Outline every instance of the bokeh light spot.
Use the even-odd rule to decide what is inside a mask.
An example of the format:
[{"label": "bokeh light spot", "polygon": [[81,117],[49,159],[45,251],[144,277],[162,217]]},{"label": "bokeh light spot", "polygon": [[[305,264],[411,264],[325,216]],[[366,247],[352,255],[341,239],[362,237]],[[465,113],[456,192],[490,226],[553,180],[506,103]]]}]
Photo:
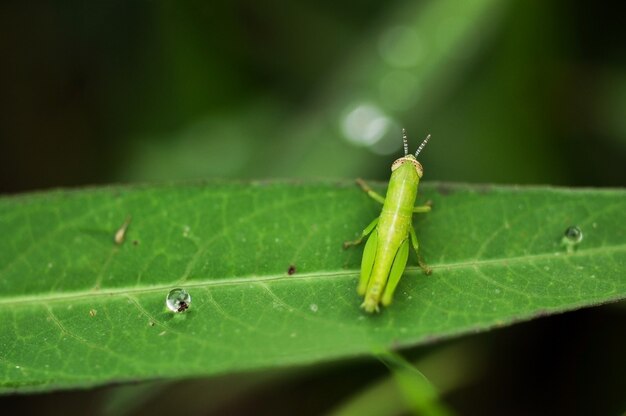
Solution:
[{"label": "bokeh light spot", "polygon": [[397,68],[407,68],[415,66],[423,55],[423,49],[422,44],[416,31],[407,26],[396,26],[391,28],[381,35],[379,42],[379,51],[381,56],[386,63]]},{"label": "bokeh light spot", "polygon": [[388,130],[390,124],[390,120],[378,106],[366,103],[360,103],[348,111],[346,116],[342,119],[342,131],[345,138],[352,143],[361,146],[371,146],[379,141],[385,134]]}]

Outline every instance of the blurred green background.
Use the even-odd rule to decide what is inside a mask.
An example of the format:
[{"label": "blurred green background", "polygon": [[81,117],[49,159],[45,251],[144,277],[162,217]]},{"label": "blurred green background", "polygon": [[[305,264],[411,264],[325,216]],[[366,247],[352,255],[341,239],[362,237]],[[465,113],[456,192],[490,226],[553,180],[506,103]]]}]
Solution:
[{"label": "blurred green background", "polygon": [[[604,4],[579,1],[474,0],[470,1],[285,1],[110,1],[103,2],[9,1],[0,4],[0,194],[64,186],[221,178],[241,179],[292,178],[388,178],[390,164],[401,152],[400,128],[407,128],[413,151],[428,132],[434,137],[421,156],[426,180],[466,182],[576,186],[624,186],[626,182],[626,26],[621,13]],[[461,414],[610,414],[626,410],[624,306],[616,305],[549,318],[488,334],[408,352],[418,358],[452,346],[463,352],[466,344],[489,356],[471,376],[452,386],[443,399]],[[6,407],[61,414],[99,411],[129,395],[138,412],[166,411],[167,396],[184,401],[191,413],[270,414],[316,414],[330,410],[387,372],[380,363],[358,361],[268,375],[264,373],[154,387],[142,385],[135,391],[111,389],[1,398]],[[457,370],[446,367],[426,374],[434,378]]]}]

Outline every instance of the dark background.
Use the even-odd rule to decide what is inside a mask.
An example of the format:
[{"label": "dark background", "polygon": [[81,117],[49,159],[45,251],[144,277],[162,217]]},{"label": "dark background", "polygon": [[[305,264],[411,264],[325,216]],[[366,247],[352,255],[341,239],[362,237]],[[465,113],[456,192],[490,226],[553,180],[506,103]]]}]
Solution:
[{"label": "dark background", "polygon": [[[425,180],[485,183],[618,187],[626,185],[626,26],[623,13],[602,3],[577,1],[530,2],[522,0],[426,1],[246,1],[132,2],[116,0],[96,3],[55,1],[1,3],[0,14],[0,194],[96,184],[224,178],[388,178],[390,164],[400,153],[400,129],[406,126],[413,150],[428,132],[434,137],[420,157],[425,169]],[[471,381],[455,386],[443,399],[460,414],[620,414],[626,410],[624,303],[542,319],[481,335],[407,352],[418,359],[450,345],[478,344],[489,355]],[[264,379],[264,373],[145,387],[145,402],[135,400],[138,412],[165,412],[169,398],[181,398],[191,413],[319,414],[337,405],[387,372],[380,363],[352,361],[281,373],[240,392],[241,379]],[[54,414],[82,414],[105,409],[129,389],[103,388],[96,390],[0,398],[3,408]],[[203,390],[219,391],[222,398],[212,402]]]}]

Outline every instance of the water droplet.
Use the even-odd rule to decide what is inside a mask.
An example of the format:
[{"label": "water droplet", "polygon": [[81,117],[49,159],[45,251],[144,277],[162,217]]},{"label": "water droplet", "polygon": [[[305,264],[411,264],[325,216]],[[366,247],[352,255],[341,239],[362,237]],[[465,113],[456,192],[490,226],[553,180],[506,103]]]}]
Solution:
[{"label": "water droplet", "polygon": [[499,289],[495,289],[495,293],[498,294],[502,291]]},{"label": "water droplet", "polygon": [[166,298],[166,304],[167,308],[173,312],[177,313],[186,311],[189,307],[191,302],[191,297],[189,293],[185,290],[181,288],[176,288],[169,292]]},{"label": "water droplet", "polygon": [[317,312],[318,310],[318,305],[316,304],[311,304],[310,306],[310,310],[313,312]]},{"label": "water droplet", "polygon": [[575,226],[570,226],[565,230],[564,235],[562,239],[562,244],[566,246],[567,252],[569,253],[573,252],[575,247],[583,240],[583,235],[582,231],[579,227]]},{"label": "water droplet", "polygon": [[571,226],[566,229],[564,234],[566,238],[570,241],[574,243],[578,243],[583,240],[583,235],[581,229],[575,226]]}]

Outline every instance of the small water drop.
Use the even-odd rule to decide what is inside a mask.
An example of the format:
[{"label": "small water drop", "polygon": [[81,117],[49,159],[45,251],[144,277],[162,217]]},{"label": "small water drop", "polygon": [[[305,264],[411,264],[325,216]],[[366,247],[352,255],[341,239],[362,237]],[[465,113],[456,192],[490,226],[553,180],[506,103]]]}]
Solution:
[{"label": "small water drop", "polygon": [[495,293],[498,294],[502,291],[499,289],[495,289]]},{"label": "small water drop", "polygon": [[581,242],[583,238],[583,234],[580,228],[575,226],[569,226],[565,231],[564,235],[570,242],[577,243]]},{"label": "small water drop", "polygon": [[316,304],[311,304],[310,306],[310,310],[313,312],[317,312],[318,310],[318,305]]},{"label": "small water drop", "polygon": [[176,313],[185,312],[189,308],[191,301],[191,297],[189,293],[185,290],[181,288],[176,288],[169,292],[166,298],[166,305],[169,310]]},{"label": "small water drop", "polygon": [[575,226],[570,226],[565,230],[564,235],[562,239],[562,244],[565,245],[568,253],[573,253],[574,249],[583,239],[583,235],[582,231],[579,227]]}]

